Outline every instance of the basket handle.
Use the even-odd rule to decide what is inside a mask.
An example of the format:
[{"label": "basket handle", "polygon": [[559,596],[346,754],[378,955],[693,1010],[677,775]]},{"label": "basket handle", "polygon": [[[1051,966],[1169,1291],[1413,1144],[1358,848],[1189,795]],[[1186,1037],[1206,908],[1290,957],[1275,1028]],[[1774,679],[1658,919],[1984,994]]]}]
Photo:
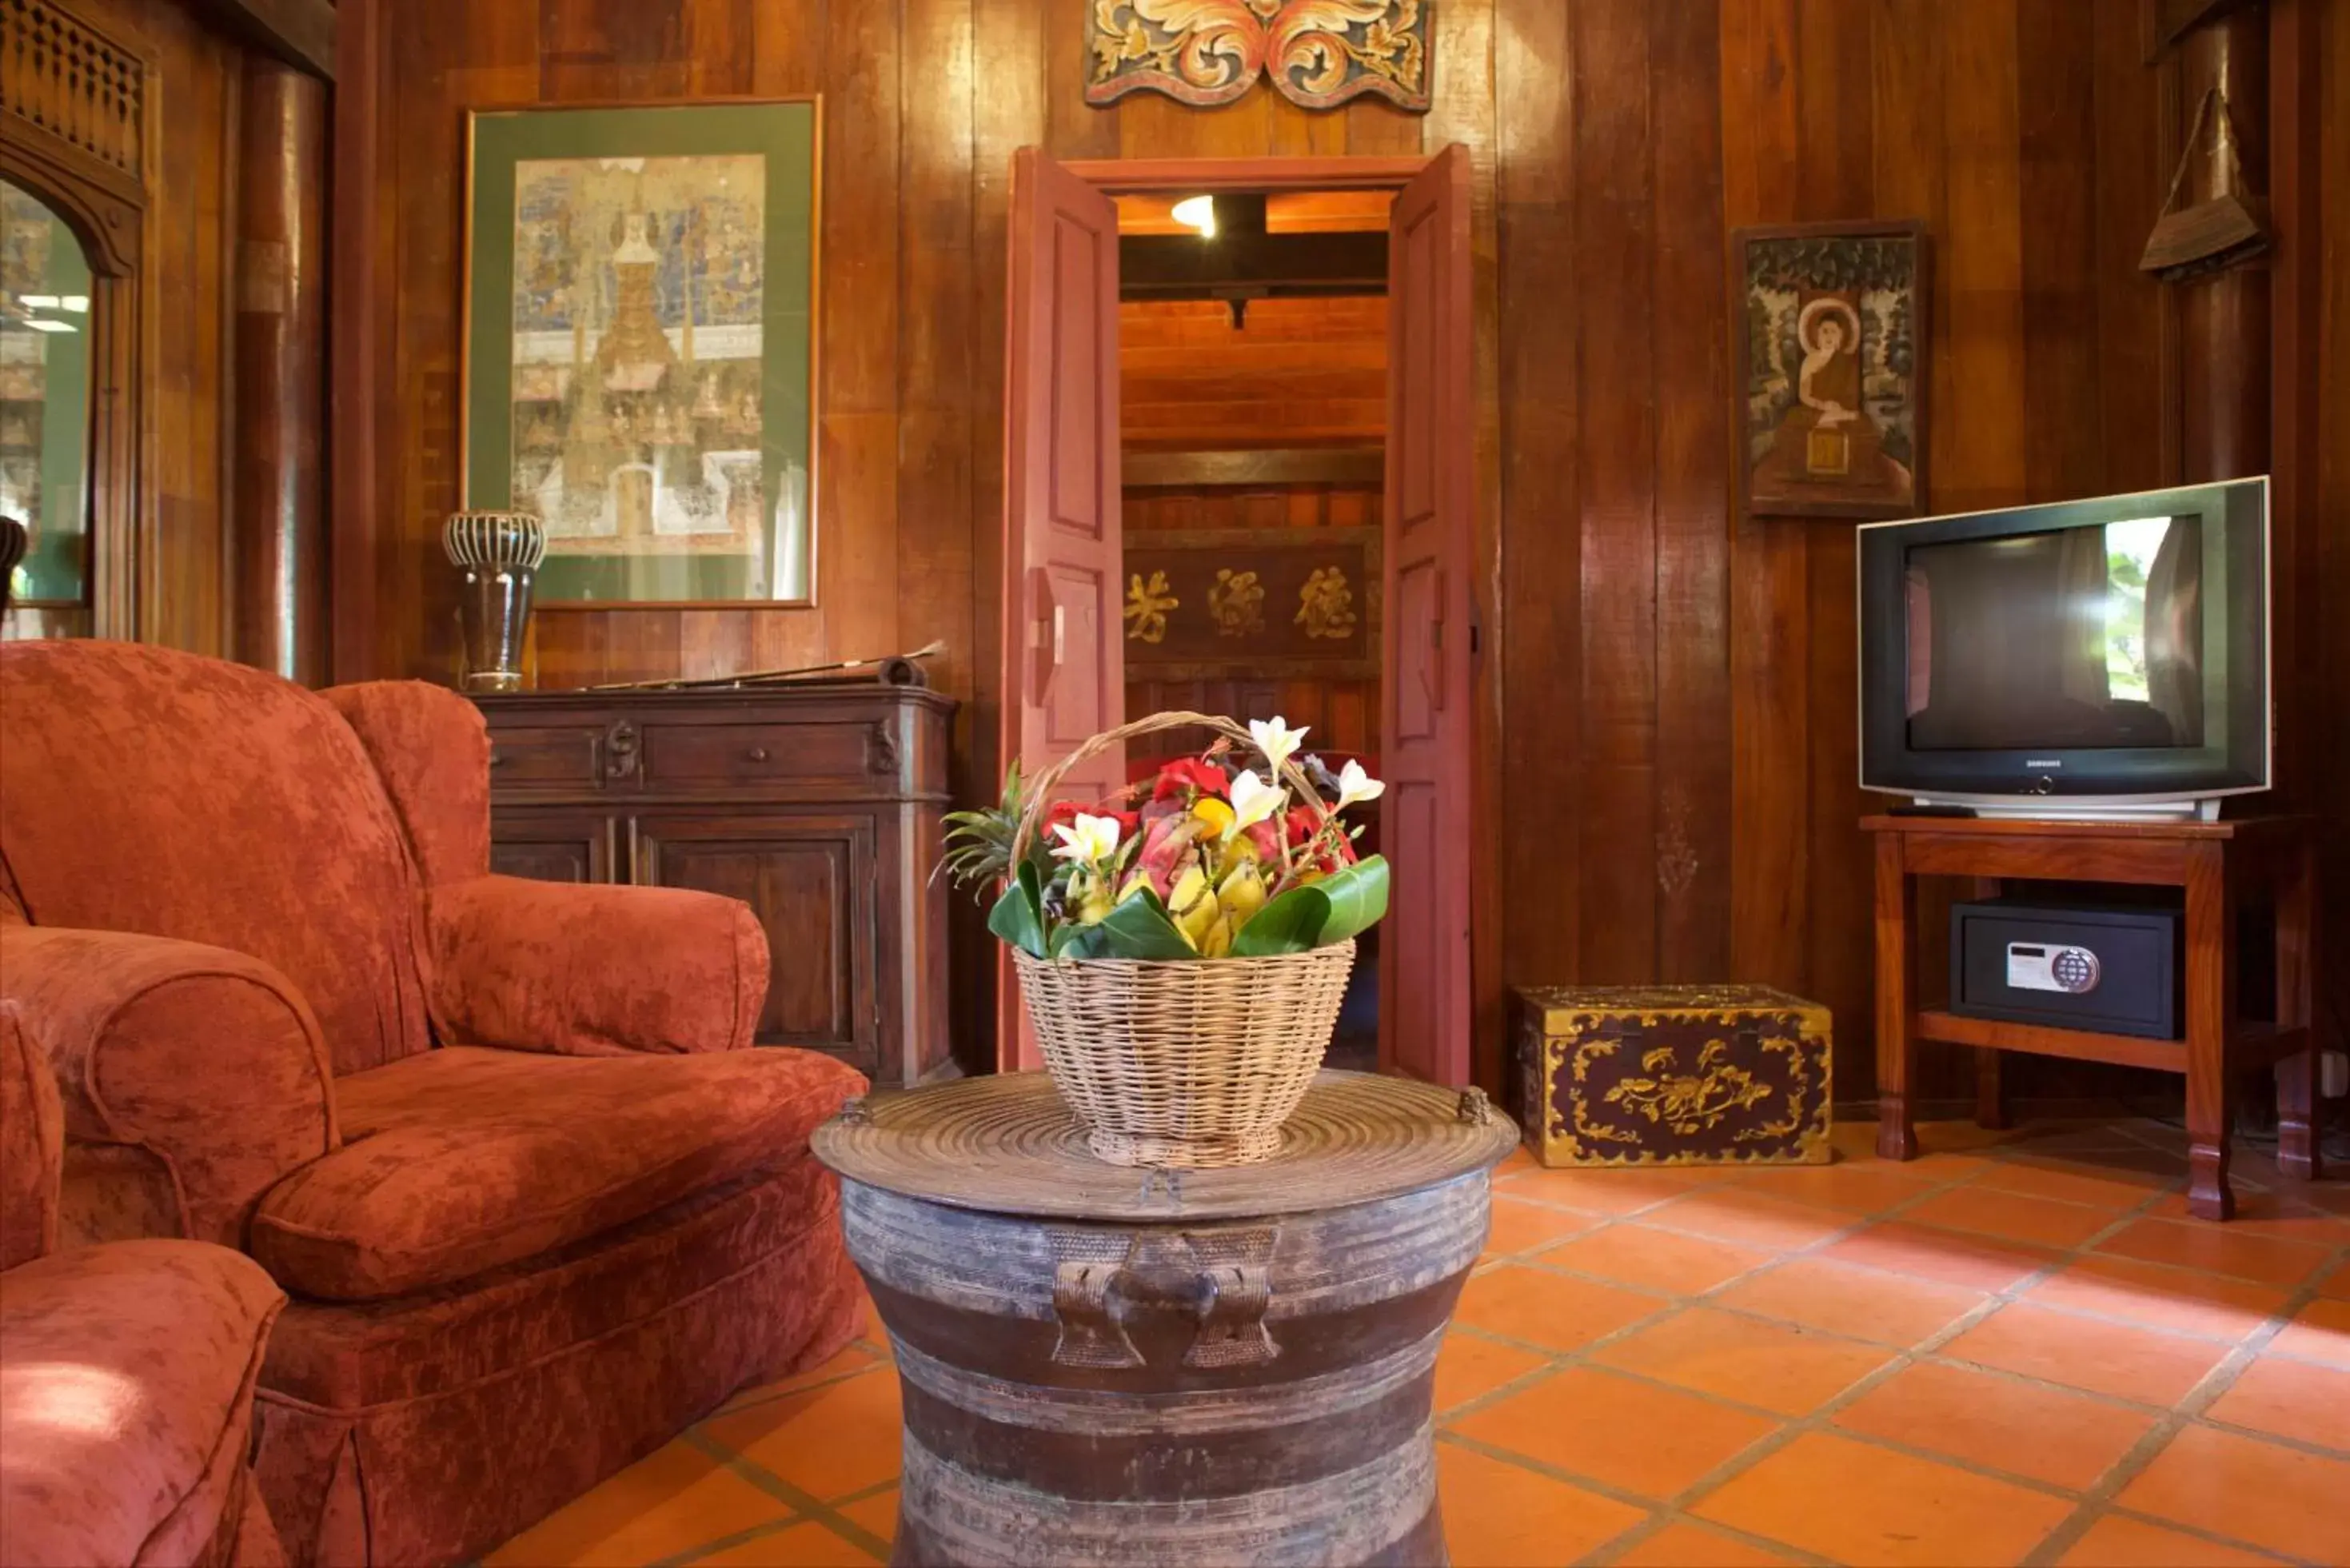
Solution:
[{"label": "basket handle", "polygon": [[[1149,715],[1095,734],[1035,775],[1011,846],[1009,863],[1014,870],[1025,860],[1062,778],[1076,764],[1129,739],[1171,729],[1204,726],[1244,746],[1254,747],[1254,736],[1232,718],[1186,711],[1170,711]],[[1282,763],[1281,774],[1301,801],[1315,811],[1318,823],[1328,821],[1333,812],[1293,758]]]}]

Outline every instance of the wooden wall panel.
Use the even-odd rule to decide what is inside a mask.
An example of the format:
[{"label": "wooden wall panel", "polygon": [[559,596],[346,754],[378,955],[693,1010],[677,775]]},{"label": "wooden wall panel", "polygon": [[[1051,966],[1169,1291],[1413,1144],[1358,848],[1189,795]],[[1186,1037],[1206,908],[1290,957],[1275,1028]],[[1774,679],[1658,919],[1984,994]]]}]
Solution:
[{"label": "wooden wall panel", "polygon": [[[1378,745],[1378,682],[1375,680],[1211,680],[1172,681],[1128,679],[1126,707],[1129,716],[1175,708],[1253,719],[1280,714],[1293,726],[1309,726],[1307,749],[1369,756],[1375,764]],[[1157,530],[1375,526],[1383,510],[1379,485],[1302,483],[1256,487],[1239,486],[1128,488],[1125,493],[1123,523],[1129,539]],[[1203,732],[1171,731],[1128,742],[1128,761],[1190,754],[1213,738]]]},{"label": "wooden wall panel", "polygon": [[[1869,876],[1856,821],[1851,527],[1741,515],[1733,496],[1727,275],[1731,229],[1801,218],[1925,218],[1936,254],[1930,424],[1935,510],[2150,486],[2176,472],[2177,398],[2163,371],[2172,311],[2134,264],[2168,178],[2168,93],[2138,52],[2138,0],[1449,0],[1437,13],[1434,112],[1416,118],[1371,100],[1314,115],[1259,89],[1225,109],[1191,110],[1149,94],[1087,108],[1073,8],[1049,0],[903,0],[897,5],[781,5],[767,0],[546,0],[474,8],[436,28],[390,27],[381,125],[387,409],[379,428],[379,673],[447,676],[454,639],[437,525],[454,500],[462,110],[474,105],[730,91],[827,94],[818,608],[543,614],[537,667],[546,685],[844,656],[945,637],[941,685],[962,700],[954,777],[966,798],[993,790],[1005,179],[1018,145],[1071,158],[1417,153],[1461,140],[1475,167],[1480,437],[1486,461],[1478,549],[1484,739],[1479,814],[1495,837],[1495,867],[1480,895],[1481,1073],[1498,1064],[1497,983],[1671,978],[1767,981],[1816,996],[1839,1016],[1839,1092],[1868,1095]],[[1300,405],[1301,369],[1274,358],[1212,362],[1177,351],[1128,368],[1129,441],[1176,446],[1169,389],[1210,387],[1239,430]],[[2345,297],[2336,267],[2323,284],[2324,429],[2311,470],[2331,516],[2350,509],[2342,431]],[[2338,235],[2350,161],[2338,132],[2345,23],[2336,5],[2310,30],[2326,39],[2321,183]],[[957,927],[957,1017],[983,1019],[985,940],[972,920]],[[1302,694],[1185,691],[1160,699],[1302,706]],[[2306,553],[2339,598],[2345,554],[2329,542]],[[1238,347],[1271,340],[1282,309],[1256,305]],[[1960,1063],[1944,1060],[1928,1091],[1960,1086]],[[2342,656],[2339,615],[2310,639]],[[1328,705],[1315,722],[1335,737],[1352,719]],[[1325,383],[1374,368],[1332,361]]]}]

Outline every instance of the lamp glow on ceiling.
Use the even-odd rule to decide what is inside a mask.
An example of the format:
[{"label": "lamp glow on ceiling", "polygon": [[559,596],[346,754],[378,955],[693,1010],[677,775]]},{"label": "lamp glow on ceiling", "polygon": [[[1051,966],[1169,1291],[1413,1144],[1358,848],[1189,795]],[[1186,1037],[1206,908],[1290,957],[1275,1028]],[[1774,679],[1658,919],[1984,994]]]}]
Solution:
[{"label": "lamp glow on ceiling", "polygon": [[1202,194],[1180,201],[1170,209],[1170,215],[1174,220],[1196,230],[1201,238],[1213,238],[1217,231],[1215,212],[1212,196]]}]

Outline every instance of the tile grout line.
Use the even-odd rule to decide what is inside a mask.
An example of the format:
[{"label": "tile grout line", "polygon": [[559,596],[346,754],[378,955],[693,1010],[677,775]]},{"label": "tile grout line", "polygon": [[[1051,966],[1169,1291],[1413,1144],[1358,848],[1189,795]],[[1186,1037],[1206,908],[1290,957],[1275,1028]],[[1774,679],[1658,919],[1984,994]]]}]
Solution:
[{"label": "tile grout line", "polygon": [[[2230,1425],[2210,1421],[2208,1412],[2310,1303],[2318,1298],[2318,1284],[2350,1251],[2350,1245],[2337,1245],[2319,1269],[2314,1270],[2267,1320],[2248,1334],[2085,1493],[2074,1517],[2066,1521],[2026,1561],[2027,1568],[2043,1568],[2074,1544],[2106,1512],[2118,1504],[2120,1494],[2145,1473],[2182,1432],[2199,1423],[2221,1430],[2233,1430]],[[2320,1447],[2285,1438],[2282,1443],[2295,1451],[2317,1453],[2318,1457],[2343,1457]],[[2196,1534],[2233,1544],[2252,1545],[2190,1526]],[[2273,1440],[2269,1434],[2252,1434],[2262,1439]]]},{"label": "tile grout line", "polygon": [[[1590,1561],[1604,1563],[1674,1522],[1688,1521],[1716,1529],[1726,1527],[1687,1511],[1688,1508],[1807,1433],[1825,1431],[1936,1463],[1945,1464],[2061,1499],[2080,1500],[2074,1512],[2045,1536],[2029,1561],[2039,1562],[2042,1548],[2060,1536],[2082,1533],[2100,1516],[2112,1494],[2135,1473],[2128,1466],[2140,1449],[2153,1443],[2141,1466],[2210,1405],[2306,1303],[2318,1297],[2316,1282],[2329,1275],[2338,1256],[2350,1252],[2350,1244],[2338,1244],[2306,1274],[2299,1290],[2252,1330],[2233,1340],[2080,1311],[2033,1303],[2076,1318],[2147,1330],[2189,1342],[2227,1346],[2220,1359],[2179,1404],[2165,1407],[2134,1401],[1938,1355],[1939,1350],[1973,1327],[2030,1294],[2032,1291],[2071,1266],[2091,1257],[2117,1257],[2162,1268],[2181,1266],[2092,1251],[2095,1247],[2153,1215],[2150,1210],[2180,1187],[2169,1179],[2151,1188],[2134,1204],[2117,1210],[1995,1187],[1981,1189],[1999,1196],[2109,1212],[2109,1220],[2068,1247],[2035,1243],[1986,1232],[1953,1231],[1940,1226],[1929,1227],[1957,1236],[1979,1236],[1986,1241],[2029,1248],[2046,1256],[2046,1262],[1999,1289],[1983,1292],[1984,1301],[1909,1347],[1897,1349],[1885,1365],[1855,1382],[1808,1416],[1794,1419],[1731,1399],[1590,1361],[1590,1354],[1654,1325],[1683,1309],[1699,1304],[1857,1345],[1872,1343],[1714,1304],[1711,1298],[1744,1281],[1772,1272],[1800,1258],[1820,1252],[1852,1235],[1897,1219],[1948,1192],[1975,1187],[2000,1167],[2021,1165],[2016,1156],[2028,1152],[2019,1144],[1981,1146],[1993,1152],[1957,1151],[1980,1160],[1985,1168],[1967,1168],[1876,1210],[1850,1217],[1847,1224],[1700,1292],[1675,1294],[1659,1310],[1565,1353],[1481,1329],[1479,1335],[1543,1355],[1545,1363],[1444,1412],[1439,1418],[1447,1426],[1523,1392],[1569,1368],[1584,1366],[1733,1409],[1781,1421],[1779,1429],[1755,1440],[1667,1501],[1657,1513],[1605,1542]],[[2085,1491],[1981,1466],[1962,1459],[1836,1427],[1832,1418],[1907,1368],[1921,1364],[1956,1366],[2020,1384],[2086,1397],[2140,1414],[2157,1413],[2159,1417],[2148,1434]],[[1600,1217],[1600,1222],[1586,1230],[1498,1258],[1482,1260],[1477,1273],[1489,1273],[1507,1265],[1527,1266],[1555,1275],[1624,1290],[1628,1282],[1538,1262],[1541,1256],[1586,1237],[1627,1223],[1639,1223],[1667,1206],[1697,1194],[1746,1191],[1781,1202],[1793,1202],[1806,1208],[1825,1207],[1781,1199],[1731,1177],[1700,1183],[1643,1205]],[[1658,1508],[1655,1502],[1560,1467],[1548,1466],[1447,1429],[1441,1435],[1452,1442],[1624,1501]],[[1649,1224],[1644,1227],[1729,1245],[1753,1247],[1754,1243]],[[1538,1198],[1513,1193],[1516,1199],[1558,1211],[1590,1214]],[[2176,1158],[2170,1151],[2132,1137],[2127,1141],[2168,1158]],[[1872,1269],[1895,1277],[1919,1280],[1929,1278],[1891,1269]],[[2198,1531],[2216,1542],[2251,1546]],[[2215,1272],[2180,1267],[2181,1272]],[[1504,1184],[1496,1184],[1496,1197],[1505,1190]],[[1771,1544],[1784,1549],[1789,1543],[1773,1541]]]},{"label": "tile grout line", "polygon": [[[834,1506],[786,1480],[766,1466],[730,1449],[696,1428],[688,1430],[681,1440],[719,1462],[741,1479],[798,1511],[804,1520],[819,1522],[881,1562],[887,1561],[890,1552],[890,1543],[837,1511]],[[870,1487],[858,1495],[870,1495]]]},{"label": "tile grout line", "polygon": [[[1565,1352],[1456,1321],[1451,1331],[1527,1352],[1538,1365],[1437,1415],[1440,1440],[1641,1510],[1647,1516],[1602,1542],[1586,1561],[1605,1564],[1677,1522],[1820,1563],[1810,1551],[1687,1511],[1802,1436],[1821,1431],[2077,1503],[2074,1512],[2034,1548],[2027,1562],[2050,1560],[2108,1512],[2274,1558],[2273,1551],[2115,1504],[2111,1500],[2183,1429],[2197,1424],[2324,1458],[2341,1457],[2324,1447],[2210,1419],[2207,1411],[2319,1293],[2316,1283],[2350,1255],[2350,1241],[2335,1245],[2280,1307],[2236,1339],[2037,1302],[2042,1310],[2226,1348],[2220,1360],[2178,1405],[2155,1406],[1940,1355],[1944,1346],[2075,1263],[2095,1256],[2187,1274],[2238,1279],[2213,1270],[2090,1250],[2142,1220],[2178,1186],[2166,1181],[2125,1210],[1980,1184],[2002,1167],[2030,1169],[2030,1156],[2093,1158],[2097,1152],[2174,1152],[2134,1137],[2126,1127],[2105,1123],[2134,1148],[2082,1152],[1994,1143],[1956,1151],[1970,1163],[1939,1179],[1906,1172],[1919,1188],[1882,1207],[1863,1211],[1779,1195],[1731,1170],[1621,1211],[1596,1212],[1513,1189],[1512,1183],[1543,1168],[1525,1166],[1493,1184],[1493,1197],[1593,1221],[1586,1229],[1505,1254],[1480,1256],[1470,1272],[1479,1278],[1512,1266],[1652,1299],[1655,1310]],[[1866,1262],[1835,1262],[1891,1278],[1970,1290],[1984,1299],[1906,1348],[1812,1327],[1718,1301],[1724,1293],[1901,1217],[1941,1196],[1969,1189],[1997,1196],[2112,1213],[2108,1222],[2068,1248],[1927,1222],[1937,1234],[2046,1255],[2040,1266],[1992,1292]],[[1776,1423],[1776,1427],[1663,1502],[1450,1430],[1451,1424],[1582,1366]],[[1900,1373],[1920,1364],[1951,1366],[2158,1417],[2149,1432],[2089,1489],[2071,1489],[1834,1425],[1834,1417]],[[1695,1306],[1887,1355],[1883,1364],[1800,1418],[1591,1359],[1593,1355]],[[1543,1262],[1543,1255],[1627,1224],[1647,1231],[1768,1256],[1702,1290],[1681,1293]],[[700,1544],[657,1565],[666,1568],[815,1521],[864,1551],[886,1557],[889,1544],[837,1511],[900,1484],[897,1475],[825,1503],[699,1429],[685,1434],[695,1447],[794,1511],[783,1518]],[[1658,1211],[1688,1199],[1739,1192],[1843,1222],[1796,1247],[1681,1229]],[[893,1357],[861,1336],[851,1343],[876,1357],[870,1364],[724,1407],[723,1415],[764,1407],[784,1398],[835,1386],[885,1366],[897,1376]],[[2273,1191],[2251,1177],[2236,1179],[2255,1191]]]}]

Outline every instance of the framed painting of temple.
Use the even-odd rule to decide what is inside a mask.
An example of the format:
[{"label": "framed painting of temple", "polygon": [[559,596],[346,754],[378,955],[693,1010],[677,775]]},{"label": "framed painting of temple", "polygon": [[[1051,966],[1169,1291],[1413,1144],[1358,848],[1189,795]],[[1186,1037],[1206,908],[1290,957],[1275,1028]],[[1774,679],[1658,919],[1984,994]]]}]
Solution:
[{"label": "framed painting of temple", "polygon": [[532,511],[543,520],[548,548],[536,585],[541,606],[813,604],[816,558],[816,356],[820,102],[812,99],[478,110],[468,115],[461,493],[467,509]]},{"label": "framed painting of temple", "polygon": [[1925,507],[1929,281],[1926,228],[1915,221],[1871,221],[1752,227],[1735,231],[1730,251],[1742,505],[1747,514],[1869,519],[1918,515]]}]

